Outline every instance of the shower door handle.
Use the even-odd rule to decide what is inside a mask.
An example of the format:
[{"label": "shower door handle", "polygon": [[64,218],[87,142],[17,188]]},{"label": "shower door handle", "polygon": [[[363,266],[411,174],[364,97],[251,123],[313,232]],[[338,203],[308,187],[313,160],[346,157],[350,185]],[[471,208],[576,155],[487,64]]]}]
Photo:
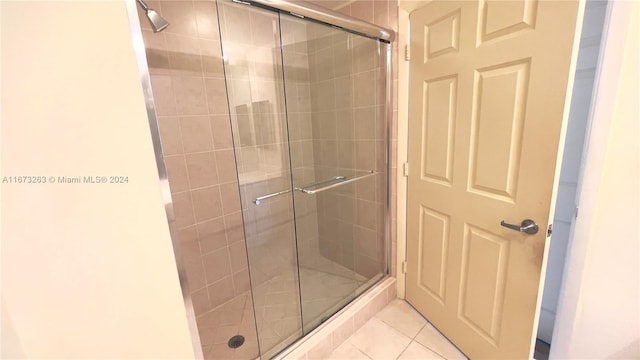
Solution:
[{"label": "shower door handle", "polygon": [[[274,197],[288,193],[292,191],[290,188],[286,190],[280,191],[272,193],[255,198],[252,202],[256,205],[260,205],[261,201]],[[343,176],[334,176],[332,178],[311,184],[306,185],[302,188],[294,188],[294,190],[298,190],[302,191],[302,189],[306,188],[320,185],[329,182],[339,180],[343,180],[347,177]]]},{"label": "shower door handle", "polygon": [[315,189],[307,189],[310,187],[315,186],[313,185],[308,186],[301,188],[295,189],[307,194],[312,195],[321,192],[337,187],[351,183],[361,179],[363,179],[377,174],[378,171],[370,170],[367,174],[352,178],[348,179],[342,175],[340,178],[343,179],[339,182],[319,188]]},{"label": "shower door handle", "polygon": [[255,205],[259,205],[263,199],[264,200],[269,199],[269,198],[277,196],[291,192],[291,189],[287,189],[282,191],[276,192],[258,197],[256,198],[252,201]]}]

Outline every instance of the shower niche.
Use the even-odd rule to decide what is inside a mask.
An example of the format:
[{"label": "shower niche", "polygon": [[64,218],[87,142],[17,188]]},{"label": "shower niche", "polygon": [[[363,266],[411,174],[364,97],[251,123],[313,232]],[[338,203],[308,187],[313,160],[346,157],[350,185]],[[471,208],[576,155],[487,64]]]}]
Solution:
[{"label": "shower niche", "polygon": [[270,358],[312,330],[386,275],[388,270],[387,229],[387,151],[387,60],[390,44],[321,23],[304,19],[273,9],[218,0],[218,16],[227,91],[237,168],[257,337],[261,358]]}]

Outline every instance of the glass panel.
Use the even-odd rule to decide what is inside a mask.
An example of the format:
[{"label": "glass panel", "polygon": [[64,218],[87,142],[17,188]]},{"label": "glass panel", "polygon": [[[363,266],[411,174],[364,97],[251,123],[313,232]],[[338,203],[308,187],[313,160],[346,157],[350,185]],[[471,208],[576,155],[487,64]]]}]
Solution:
[{"label": "glass panel", "polygon": [[385,221],[387,197],[386,55],[389,45],[332,27],[255,7],[219,0],[219,17],[226,80],[240,187],[244,225],[261,357],[270,358],[329,317],[384,276],[387,270],[385,240]]},{"label": "glass panel", "polygon": [[278,14],[252,6],[240,5],[220,0],[218,10],[226,81],[241,195],[242,208],[260,351],[263,358],[270,358],[302,335],[293,205],[293,197],[290,191],[255,204],[253,199],[268,194],[292,189],[280,42],[280,32]]},{"label": "glass panel", "polygon": [[[332,27],[281,14],[282,46],[293,179],[303,324],[306,334],[382,277],[386,271],[385,220],[387,186],[385,101],[386,97],[386,44]],[[319,191],[315,194],[303,193],[300,189]]]}]

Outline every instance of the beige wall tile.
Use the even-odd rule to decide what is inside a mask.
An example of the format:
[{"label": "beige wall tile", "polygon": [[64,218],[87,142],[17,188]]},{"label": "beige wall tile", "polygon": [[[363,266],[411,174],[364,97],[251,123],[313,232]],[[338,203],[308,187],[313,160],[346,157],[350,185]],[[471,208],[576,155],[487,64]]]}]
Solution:
[{"label": "beige wall tile", "polygon": [[195,220],[190,193],[188,192],[183,192],[179,193],[172,194],[173,207],[175,214],[175,220],[176,226],[180,229],[194,224]]},{"label": "beige wall tile", "polygon": [[189,190],[189,183],[188,179],[186,166],[185,159],[183,155],[178,155],[174,156],[165,156],[165,163],[168,175],[168,176],[171,193],[187,191]]},{"label": "beige wall tile", "polygon": [[184,152],[182,145],[182,140],[180,134],[180,125],[179,118],[174,116],[159,116],[158,121],[163,152],[164,156],[183,154]]},{"label": "beige wall tile", "polygon": [[[377,217],[379,213],[378,208],[374,202],[363,200],[356,200],[357,208],[357,223],[358,225],[373,231],[375,232],[377,225]],[[374,241],[376,237],[374,232],[372,240],[370,238],[370,242]]]},{"label": "beige wall tile", "polygon": [[384,183],[383,175],[379,174],[372,177],[367,178],[357,182],[356,187],[356,198],[362,200],[375,201],[376,199],[375,186],[377,178],[380,178],[379,182]]},{"label": "beige wall tile", "polygon": [[[230,275],[231,271],[228,249],[224,248],[219,250],[212,252],[202,256],[207,282],[209,284],[213,284],[219,280]],[[231,292],[233,295],[233,289],[231,285]],[[213,296],[212,298],[211,297],[213,303]]]},{"label": "beige wall tile", "polygon": [[219,40],[218,26],[216,4],[214,1],[195,1],[194,4],[195,16],[198,36],[203,39],[208,39]]},{"label": "beige wall tile", "polygon": [[170,26],[164,31],[168,33],[174,33],[194,37],[198,36],[197,27],[194,7],[192,1],[162,1],[160,7],[160,13],[166,18],[170,19]]},{"label": "beige wall tile", "polygon": [[231,149],[226,150],[216,151],[216,160],[218,172],[218,178],[220,183],[232,182],[236,182],[238,181],[234,151]]},{"label": "beige wall tile", "polygon": [[206,95],[208,103],[208,108],[209,114],[229,114],[228,108],[225,84],[224,83],[224,79],[207,78],[205,79],[206,87]]},{"label": "beige wall tile", "polygon": [[336,117],[337,135],[338,139],[350,140],[354,140],[355,128],[355,123],[353,115],[351,110],[346,110],[344,111],[336,111]]},{"label": "beige wall tile", "polygon": [[[165,37],[163,33],[155,33],[151,30],[143,30],[142,32],[145,45],[147,59],[150,74],[154,75],[158,74],[162,75],[163,74],[167,75],[170,74],[170,70],[169,59]],[[148,21],[144,18],[144,24],[148,26]]]},{"label": "beige wall tile", "polygon": [[218,281],[213,283],[207,287],[208,292],[211,303],[211,307],[214,308],[232,299],[234,295],[233,281],[231,276],[228,276]]},{"label": "beige wall tile", "polygon": [[185,261],[184,265],[190,289],[199,289],[206,286],[206,281],[204,269],[203,265],[201,260],[198,261],[188,262]]},{"label": "beige wall tile", "polygon": [[359,226],[354,226],[354,237],[355,249],[357,257],[365,256],[373,259],[377,258],[377,250],[375,245],[375,241],[377,237],[375,231]]},{"label": "beige wall tile", "polygon": [[161,75],[152,75],[151,78],[152,89],[156,111],[159,116],[168,116],[177,115],[176,99],[173,88],[173,82],[171,76]]},{"label": "beige wall tile", "polygon": [[211,306],[209,299],[209,296],[207,288],[203,288],[192,292],[191,297],[194,309],[195,315],[198,316],[204,313],[209,310],[210,310]]},{"label": "beige wall tile", "polygon": [[374,22],[373,9],[373,0],[357,0],[351,4],[351,15],[365,21],[370,22]]},{"label": "beige wall tile", "polygon": [[386,1],[374,0],[374,23],[380,26],[389,28],[389,6],[397,6],[396,2]]},{"label": "beige wall tile", "polygon": [[193,206],[195,218],[199,223],[210,219],[222,216],[222,206],[220,197],[219,186],[213,186],[194,190],[192,192]]},{"label": "beige wall tile", "polygon": [[279,45],[279,33],[274,32],[275,25],[278,21],[278,15],[271,13],[265,12],[251,11],[249,15],[251,20],[252,40],[254,46],[265,46],[271,48]]},{"label": "beige wall tile", "polygon": [[213,149],[212,133],[208,116],[189,116],[187,117],[180,117],[180,122],[183,146],[185,153],[212,151]]},{"label": "beige wall tile", "polygon": [[221,184],[220,187],[223,211],[224,214],[231,214],[237,212],[241,210],[240,204],[239,189],[238,183],[233,182],[231,183]]},{"label": "beige wall tile", "polygon": [[197,39],[170,33],[165,34],[166,44],[171,72],[174,75],[197,76],[202,76],[202,67],[199,43]]},{"label": "beige wall tile", "polygon": [[201,77],[189,76],[173,76],[172,79],[178,113],[180,115],[206,115],[208,111],[207,108],[207,99],[205,91],[203,79]]},{"label": "beige wall tile", "polygon": [[238,241],[244,241],[244,229],[242,219],[242,215],[241,211],[236,213],[224,216],[225,230],[227,238],[227,242],[230,244],[234,243]]},{"label": "beige wall tile", "polygon": [[334,89],[335,105],[335,109],[352,109],[354,103],[353,96],[351,80],[351,76],[345,76],[338,78],[334,79],[334,83],[335,91]]},{"label": "beige wall tile", "polygon": [[211,124],[214,146],[216,150],[227,149],[233,149],[233,141],[231,129],[231,125],[229,115],[225,114],[226,115],[214,115],[210,116],[210,120]]},{"label": "beige wall tile", "polygon": [[356,141],[356,169],[365,171],[375,169],[375,158],[371,155],[375,153],[375,146],[374,141],[363,140],[361,141]]},{"label": "beige wall tile", "polygon": [[376,114],[374,107],[366,107],[364,108],[356,108],[354,112],[355,112],[355,134],[357,140],[372,140],[376,138],[375,130],[376,130],[375,124]]},{"label": "beige wall tile", "polygon": [[200,39],[199,41],[201,58],[203,69],[203,73],[205,77],[224,77],[224,72],[222,59],[221,52],[221,46],[220,41],[216,40],[206,40]]},{"label": "beige wall tile", "polygon": [[374,70],[377,64],[378,57],[377,52],[378,46],[379,46],[377,42],[368,38],[354,37],[353,58],[353,72],[357,73]]},{"label": "beige wall tile", "polygon": [[[236,296],[251,290],[250,278],[248,269],[246,268],[233,275],[234,291]],[[246,253],[244,255],[246,258]]]},{"label": "beige wall tile", "polygon": [[376,97],[375,88],[375,75],[374,71],[368,71],[366,72],[358,73],[354,75],[354,103],[356,107],[365,107],[374,106]]},{"label": "beige wall tile", "polygon": [[201,253],[204,254],[220,249],[227,246],[226,236],[225,232],[224,221],[222,217],[218,217],[209,221],[203,222],[197,224],[198,238],[199,240]]},{"label": "beige wall tile", "polygon": [[[198,239],[198,236],[197,231],[195,226],[188,226],[190,227],[186,227],[179,230],[179,241],[182,243],[197,243]],[[195,254],[199,254],[199,248],[198,251],[193,253]]]},{"label": "beige wall tile", "polygon": [[215,153],[211,151],[209,152],[186,154],[186,162],[190,185],[192,189],[197,189],[202,187],[214,185],[218,183],[216,160]]},{"label": "beige wall tile", "polygon": [[248,267],[247,258],[247,252],[246,245],[242,242],[236,242],[228,246],[229,250],[231,265],[232,272],[236,273],[247,268]]},{"label": "beige wall tile", "polygon": [[179,235],[182,245],[181,250],[185,268],[189,281],[189,287],[192,292],[205,286],[206,282],[204,273],[204,269],[200,254],[195,227],[191,226],[192,227],[185,228],[180,231]]},{"label": "beige wall tile", "polygon": [[357,273],[363,276],[368,278],[372,277],[380,272],[380,265],[376,258],[371,258],[360,253],[356,251],[356,253],[354,257],[355,261],[355,266],[354,268]]}]

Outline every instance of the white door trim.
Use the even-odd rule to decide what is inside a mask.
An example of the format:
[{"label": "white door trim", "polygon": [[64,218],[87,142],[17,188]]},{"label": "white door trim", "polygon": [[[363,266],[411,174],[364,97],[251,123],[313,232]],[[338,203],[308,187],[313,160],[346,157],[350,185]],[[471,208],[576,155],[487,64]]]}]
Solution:
[{"label": "white door trim", "polygon": [[[604,240],[598,237],[594,230],[598,223],[603,221],[599,217],[599,201],[607,187],[612,187],[604,181],[603,175],[606,171],[607,153],[610,147],[614,121],[630,123],[629,119],[637,120],[640,115],[636,100],[628,96],[634,92],[637,97],[638,65],[625,63],[625,55],[630,58],[633,51],[638,52],[638,24],[640,20],[640,4],[632,1],[610,1],[596,74],[595,90],[591,107],[591,117],[582,164],[582,170],[578,191],[579,215],[574,223],[569,241],[554,330],[554,336],[550,356],[554,358],[574,358],[587,351],[596,358],[602,355],[610,356],[615,355],[616,348],[605,341],[585,338],[583,334],[606,333],[607,329],[599,324],[598,328],[585,326],[583,308],[584,304],[593,304],[595,296],[583,290],[594,280],[589,278],[589,269],[594,267],[594,263],[615,262],[615,258],[595,252],[593,248]],[[623,221],[623,226],[637,229],[640,223],[639,214],[629,214],[623,209],[615,209],[621,213],[609,216],[635,217],[635,223]],[[619,240],[632,251],[632,245],[637,246],[638,239],[632,237]],[[640,296],[630,291],[625,296],[637,306]],[[624,307],[615,311],[626,313],[637,309],[626,308],[620,302],[612,306]],[[634,329],[617,328],[617,332],[628,333]],[[630,161],[629,166],[640,166],[636,161],[639,155],[635,154],[636,163]],[[602,308],[602,312],[607,315],[610,309]],[[610,238],[617,237],[611,233]],[[602,209],[606,212],[612,209]],[[628,351],[634,350],[629,346]],[[635,76],[635,89],[633,83]]]}]

